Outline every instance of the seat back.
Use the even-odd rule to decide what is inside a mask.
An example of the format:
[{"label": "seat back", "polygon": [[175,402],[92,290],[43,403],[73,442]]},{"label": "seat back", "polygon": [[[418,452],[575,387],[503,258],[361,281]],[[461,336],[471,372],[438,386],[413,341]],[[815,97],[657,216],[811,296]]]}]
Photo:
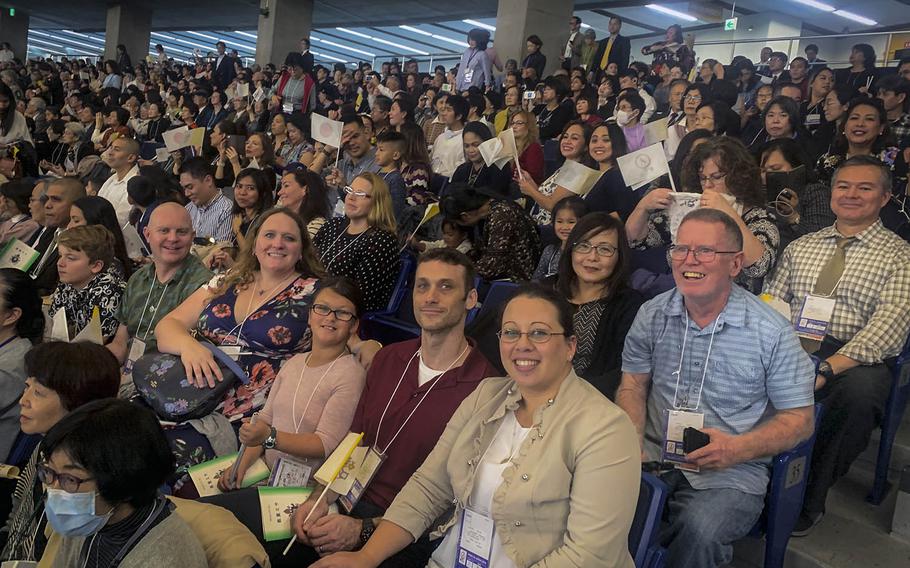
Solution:
[{"label": "seat back", "polygon": [[649,473],[643,472],[637,506],[629,534],[629,549],[634,561],[636,568],[646,568],[652,565],[652,558],[662,557],[660,543],[656,540],[668,494],[668,489],[665,483],[657,477]]},{"label": "seat back", "polygon": [[21,466],[28,461],[41,439],[41,436],[37,434],[26,434],[20,431],[17,436],[7,457],[5,463],[9,465]]},{"label": "seat back", "polygon": [[496,281],[491,283],[483,299],[478,316],[486,314],[491,310],[498,310],[502,305],[508,301],[518,288],[518,284],[513,282],[501,281]]},{"label": "seat back", "polygon": [[887,361],[892,373],[892,380],[890,392],[885,407],[881,425],[882,432],[880,439],[872,490],[867,497],[867,501],[877,505],[881,504],[889,490],[888,474],[890,467],[892,447],[901,423],[904,412],[910,398],[910,338],[909,336],[902,350],[898,357]]}]

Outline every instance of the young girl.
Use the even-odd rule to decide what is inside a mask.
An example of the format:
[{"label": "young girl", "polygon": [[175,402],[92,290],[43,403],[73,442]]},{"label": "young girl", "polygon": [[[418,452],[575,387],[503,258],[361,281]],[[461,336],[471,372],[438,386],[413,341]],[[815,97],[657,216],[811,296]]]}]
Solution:
[{"label": "young girl", "polygon": [[467,230],[452,219],[446,218],[442,223],[441,227],[442,231],[442,239],[434,241],[421,241],[417,247],[421,252],[435,248],[442,248],[444,247],[457,250],[470,256],[474,249],[474,247]]},{"label": "young girl", "polygon": [[554,230],[559,242],[546,246],[532,277],[534,281],[542,280],[558,272],[559,262],[561,256],[564,251],[568,237],[578,220],[585,216],[590,211],[584,199],[578,196],[570,196],[562,199],[555,205],[552,212]]}]

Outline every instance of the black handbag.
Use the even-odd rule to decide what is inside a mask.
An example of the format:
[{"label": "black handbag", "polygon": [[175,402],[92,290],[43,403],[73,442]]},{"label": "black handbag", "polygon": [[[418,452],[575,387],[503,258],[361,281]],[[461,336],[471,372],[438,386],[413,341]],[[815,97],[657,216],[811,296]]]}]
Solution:
[{"label": "black handbag", "polygon": [[157,352],[151,352],[144,355],[135,362],[132,373],[133,381],[138,393],[163,421],[181,422],[206,416],[215,410],[226,394],[238,381],[246,385],[249,381],[249,377],[235,361],[213,344],[204,341],[200,343],[212,352],[224,378],[213,387],[199,388],[189,382],[180,356]]}]

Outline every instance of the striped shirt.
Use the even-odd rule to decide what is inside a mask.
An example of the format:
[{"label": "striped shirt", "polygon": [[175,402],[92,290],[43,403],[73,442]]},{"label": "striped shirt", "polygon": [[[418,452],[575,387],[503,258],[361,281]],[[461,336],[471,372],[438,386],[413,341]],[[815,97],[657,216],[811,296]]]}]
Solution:
[{"label": "striped shirt", "polygon": [[[846,249],[845,271],[833,294],[836,302],[828,334],[846,344],[838,353],[864,364],[876,364],[899,353],[910,329],[910,245],[878,221],[858,234]],[[764,285],[764,292],[789,303],[794,321],[799,314],[807,295],[812,292],[819,274],[834,252],[837,238],[842,236],[834,225],[804,236],[791,243],[784,251],[773,275]]]},{"label": "striped shirt", "polygon": [[198,206],[191,202],[185,206],[191,218],[196,237],[214,237],[217,242],[229,242],[232,238],[232,232],[231,217],[233,204],[220,190],[215,198],[206,205]]},{"label": "striped shirt", "polygon": [[[668,419],[668,411],[673,409],[677,383],[676,370],[680,369],[678,402],[688,396],[689,407],[694,407],[700,395],[697,411],[704,414],[704,426],[737,435],[751,431],[772,411],[806,407],[814,404],[814,367],[787,321],[761,300],[734,284],[726,305],[716,320],[701,328],[686,316],[682,296],[675,288],[645,303],[639,311],[626,338],[623,354],[622,372],[651,375],[651,388],[648,396],[644,448],[648,460],[660,460]],[[683,473],[695,489],[730,488],[757,495],[765,494],[769,477],[768,459],[738,464],[727,469]],[[688,327],[684,357],[680,358],[687,321]]]}]

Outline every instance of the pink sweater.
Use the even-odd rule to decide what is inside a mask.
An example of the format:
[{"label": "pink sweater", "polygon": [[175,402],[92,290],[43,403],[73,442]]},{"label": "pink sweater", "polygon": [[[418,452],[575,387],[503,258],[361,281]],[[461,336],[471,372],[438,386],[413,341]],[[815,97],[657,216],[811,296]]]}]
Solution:
[{"label": "pink sweater", "polygon": [[[366,372],[351,354],[345,355],[331,363],[315,368],[306,367],[305,362],[310,352],[296,355],[284,364],[276,377],[266,403],[260,414],[261,418],[281,432],[300,433],[314,433],[321,439],[327,456],[332,452],[348,432],[364,385]],[[277,450],[266,450],[265,460],[271,469],[277,460],[284,453]],[[311,467],[314,474],[325,458],[306,458],[305,462]],[[301,423],[298,430],[294,418]]]}]

